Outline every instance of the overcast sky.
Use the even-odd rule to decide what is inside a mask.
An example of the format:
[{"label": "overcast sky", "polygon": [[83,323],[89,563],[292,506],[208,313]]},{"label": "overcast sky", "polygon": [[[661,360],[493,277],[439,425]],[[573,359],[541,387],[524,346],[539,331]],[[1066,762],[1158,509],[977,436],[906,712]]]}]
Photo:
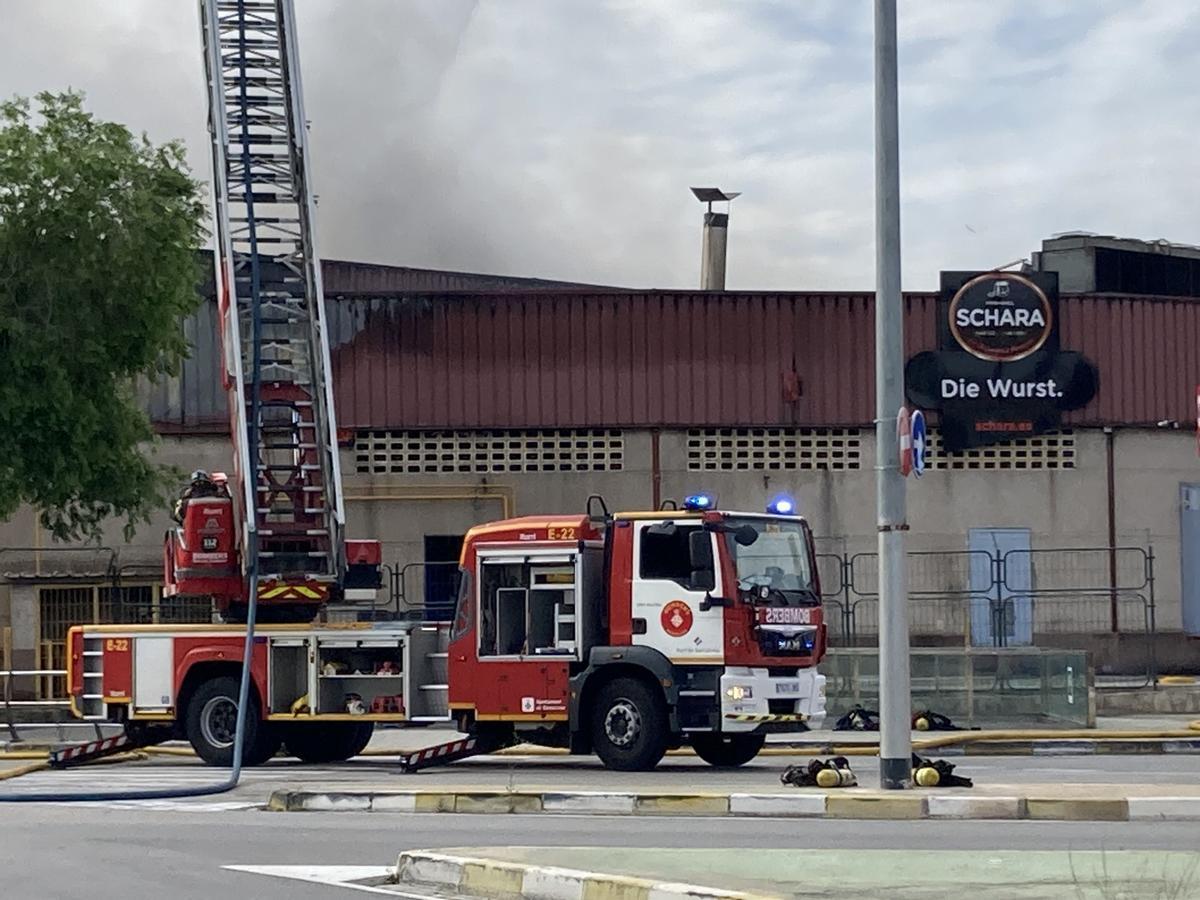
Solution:
[{"label": "overcast sky", "polygon": [[[701,212],[688,186],[711,185],[745,192],[732,206],[728,287],[738,289],[868,289],[874,286],[871,7],[869,0],[341,0],[296,0],[317,193],[320,254],[326,257],[652,287],[697,286]],[[942,268],[987,268],[1026,256],[1049,234],[1073,229],[1199,244],[1200,3],[1177,0],[900,0],[900,94],[905,288],[932,289]],[[208,177],[205,106],[196,4],[190,0],[0,0],[0,95],[73,87],[86,91],[91,110],[159,138],[182,137],[198,175]]]}]

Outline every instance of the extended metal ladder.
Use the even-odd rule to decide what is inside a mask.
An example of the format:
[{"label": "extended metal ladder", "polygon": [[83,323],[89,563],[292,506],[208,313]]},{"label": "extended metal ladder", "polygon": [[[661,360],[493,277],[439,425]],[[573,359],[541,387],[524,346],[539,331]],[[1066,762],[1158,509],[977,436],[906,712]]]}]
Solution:
[{"label": "extended metal ladder", "polygon": [[292,0],[200,0],[208,84],[216,214],[217,279],[224,358],[224,383],[229,394],[245,566],[258,565],[260,599],[314,599],[313,590],[324,596],[344,571],[344,517],[320,266],[314,243],[314,203],[310,185],[306,130]]}]

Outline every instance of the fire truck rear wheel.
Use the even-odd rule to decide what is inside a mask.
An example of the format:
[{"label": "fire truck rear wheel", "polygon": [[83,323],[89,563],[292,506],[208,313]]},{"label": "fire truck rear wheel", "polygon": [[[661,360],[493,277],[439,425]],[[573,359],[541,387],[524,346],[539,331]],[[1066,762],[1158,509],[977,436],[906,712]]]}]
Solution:
[{"label": "fire truck rear wheel", "polygon": [[[186,736],[199,757],[210,765],[229,767],[233,764],[233,744],[236,720],[236,702],[240,686],[240,679],[232,676],[221,676],[205,682],[196,689],[188,704],[185,719]],[[261,719],[257,699],[251,695],[244,726],[246,730],[243,751],[243,766],[260,765],[273,757],[280,747],[281,739],[277,730]]]},{"label": "fire truck rear wheel", "polygon": [[634,678],[619,678],[601,687],[593,708],[592,731],[593,749],[607,768],[623,771],[644,771],[653,769],[665,755],[669,736],[667,714],[663,696],[650,683]]},{"label": "fire truck rear wheel", "polygon": [[344,761],[358,755],[365,749],[373,734],[374,722],[344,724],[302,725],[290,726],[284,738],[287,752],[304,762],[314,764]]},{"label": "fire truck rear wheel", "polygon": [[716,767],[731,768],[744,765],[756,757],[765,743],[765,735],[751,735],[694,734],[691,739],[691,744],[697,755],[706,762]]}]

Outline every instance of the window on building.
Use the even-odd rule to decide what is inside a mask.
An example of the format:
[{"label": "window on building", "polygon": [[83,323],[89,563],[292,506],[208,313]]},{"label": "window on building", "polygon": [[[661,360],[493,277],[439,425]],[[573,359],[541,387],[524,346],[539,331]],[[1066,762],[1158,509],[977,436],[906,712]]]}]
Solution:
[{"label": "window on building", "polygon": [[690,535],[702,529],[700,525],[679,525],[669,530],[656,530],[653,525],[642,528],[640,539],[640,578],[650,580],[672,580],[685,587],[689,585],[692,570],[689,546]]},{"label": "window on building", "polygon": [[451,616],[459,586],[460,574],[458,562],[463,542],[463,535],[424,535],[424,591],[424,616],[427,621],[445,621]]}]

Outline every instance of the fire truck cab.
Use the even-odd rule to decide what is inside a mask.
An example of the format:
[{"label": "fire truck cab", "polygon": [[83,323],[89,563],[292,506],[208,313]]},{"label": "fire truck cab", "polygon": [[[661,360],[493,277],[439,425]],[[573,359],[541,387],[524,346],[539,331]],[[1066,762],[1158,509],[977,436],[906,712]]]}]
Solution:
[{"label": "fire truck cab", "polygon": [[589,515],[516,518],[473,528],[463,541],[461,586],[449,644],[449,709],[462,732],[515,731],[522,740],[596,753],[610,769],[652,769],[668,750],[689,742],[700,756],[715,765],[740,765],[758,754],[767,733],[804,731],[824,721],[824,678],[815,669],[826,648],[813,539],[807,522],[782,501],[765,514],[717,511],[707,496],[688,499],[683,510],[593,515],[598,497],[589,502]]}]

